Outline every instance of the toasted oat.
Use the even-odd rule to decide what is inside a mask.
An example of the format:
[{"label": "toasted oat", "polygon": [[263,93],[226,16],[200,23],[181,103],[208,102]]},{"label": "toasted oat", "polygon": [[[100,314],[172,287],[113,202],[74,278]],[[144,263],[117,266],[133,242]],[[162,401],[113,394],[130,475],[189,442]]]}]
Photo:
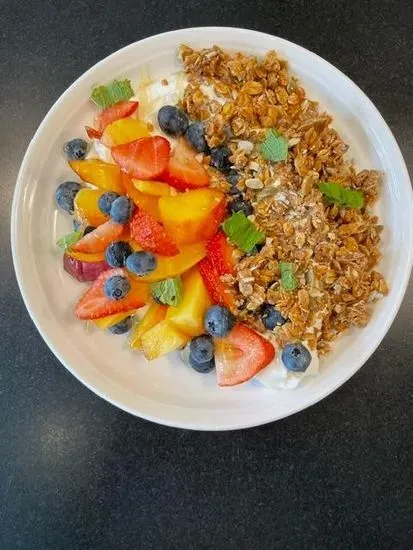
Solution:
[{"label": "toasted oat", "polygon": [[[381,175],[376,169],[357,172],[353,164],[345,159],[348,146],[331,126],[332,117],[306,96],[297,79],[289,74],[287,63],[271,50],[261,59],[239,53],[231,54],[216,46],[200,50],[182,46],[180,52],[189,80],[181,105],[191,118],[204,121],[208,144],[212,147],[229,142],[232,153],[230,160],[241,176],[237,186],[254,205],[253,221],[266,235],[266,245],[255,255],[242,257],[238,250],[235,276],[225,276],[226,285],[235,293],[239,318],[257,330],[266,331],[255,312],[264,301],[273,304],[289,321],[270,336],[281,345],[300,339],[322,354],[330,350],[331,342],[351,326],[364,326],[370,318],[372,302],[388,293],[388,287],[382,275],[374,270],[380,258],[380,235],[383,227],[368,208],[378,199]],[[327,206],[318,187],[318,182],[328,180],[362,191],[365,198],[365,208],[358,210]],[[254,145],[262,141],[268,128],[275,128],[288,139],[289,148],[287,161],[274,164],[264,160]],[[279,261],[293,262],[298,285],[295,291],[284,291],[280,282]],[[222,174],[209,167],[212,186],[228,191],[228,184]],[[212,87],[218,99],[206,95],[206,86]]]}]

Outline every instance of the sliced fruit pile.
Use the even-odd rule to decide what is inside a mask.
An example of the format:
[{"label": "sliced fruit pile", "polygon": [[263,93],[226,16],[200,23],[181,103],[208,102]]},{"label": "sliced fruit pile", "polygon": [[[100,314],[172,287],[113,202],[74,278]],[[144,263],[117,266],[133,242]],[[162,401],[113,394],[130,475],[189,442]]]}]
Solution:
[{"label": "sliced fruit pile", "polygon": [[[196,155],[208,151],[202,123],[190,123],[186,115],[175,106],[163,106],[158,113],[159,128],[172,139],[152,133],[145,121],[139,120],[139,103],[131,100],[133,92],[127,80],[95,88],[91,98],[103,109],[96,115],[93,127],[85,127],[91,143],[77,137],[63,146],[70,166],[83,183],[64,182],[56,190],[56,201],[61,208],[73,216],[74,231],[57,242],[64,249],[63,268],[78,281],[92,283],[76,305],[75,314],[80,320],[93,321],[98,328],[117,334],[130,333],[130,349],[142,351],[149,360],[184,347],[183,356],[193,370],[204,373],[216,368],[218,384],[222,386],[234,385],[248,380],[273,360],[275,349],[267,340],[234,319],[235,297],[220,278],[234,272],[233,254],[234,246],[228,242],[228,230],[235,236],[232,242],[242,247],[248,235],[248,247],[262,239],[258,231],[252,232],[247,218],[230,218],[221,226],[227,216],[227,197],[222,191],[209,187],[208,172]],[[224,171],[229,169],[229,150],[211,154],[211,164]],[[135,313],[144,306],[148,308],[140,322],[136,321]]]}]

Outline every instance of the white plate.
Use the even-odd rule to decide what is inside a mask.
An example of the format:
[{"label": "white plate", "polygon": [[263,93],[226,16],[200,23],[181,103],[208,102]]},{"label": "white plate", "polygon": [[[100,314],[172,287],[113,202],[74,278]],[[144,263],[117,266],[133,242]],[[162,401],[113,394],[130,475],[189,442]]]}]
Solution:
[{"label": "white plate", "polygon": [[[193,28],[158,35],[127,46],[94,66],[76,81],[58,100],[44,119],[30,144],[20,170],[14,196],[12,215],[12,246],[15,269],[26,307],[45,341],[57,357],[76,377],[97,394],[132,414],[171,426],[208,430],[223,430],[254,426],[282,418],[307,407],[328,395],[352,376],[372,354],[388,330],[398,310],[406,288],[412,264],[413,239],[412,222],[413,218],[412,193],[408,175],[401,153],[391,132],[376,108],[356,85],[338,70],[316,55],[286,40],[249,30],[228,28]],[[293,391],[271,391],[250,383],[230,389],[218,389],[213,375],[198,375],[183,365],[176,354],[150,363],[125,348],[125,338],[95,331],[89,336],[73,314],[73,306],[84,287],[63,272],[60,252],[55,247],[56,239],[71,229],[69,217],[57,212],[54,202],[54,192],[58,183],[74,176],[64,162],[61,150],[64,140],[84,134],[83,126],[91,121],[93,109],[88,99],[93,84],[106,82],[115,77],[127,76],[134,79],[145,66],[152,77],[166,77],[180,68],[176,55],[177,47],[181,42],[196,46],[220,45],[225,48],[258,54],[274,48],[288,60],[292,71],[300,78],[310,97],[316,98],[335,118],[335,126],[350,145],[350,153],[362,167],[373,167],[384,171],[385,177],[379,211],[384,225],[382,270],[390,285],[390,295],[375,306],[373,317],[365,329],[352,330],[338,341],[333,352],[324,360],[320,374]]]}]

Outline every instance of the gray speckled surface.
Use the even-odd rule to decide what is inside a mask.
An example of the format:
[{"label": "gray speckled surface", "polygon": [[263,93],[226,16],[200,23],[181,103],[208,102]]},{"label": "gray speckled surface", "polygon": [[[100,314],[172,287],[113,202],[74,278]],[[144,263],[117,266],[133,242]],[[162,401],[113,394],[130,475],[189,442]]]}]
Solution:
[{"label": "gray speckled surface", "polygon": [[95,62],[126,44],[155,33],[180,27],[219,24],[253,28],[282,36],[315,51],[349,75],[373,99],[394,132],[411,171],[413,164],[413,112],[411,108],[413,34],[411,4],[408,0],[384,1],[278,1],[200,2],[134,2],[126,0],[100,2],[35,0],[1,1],[0,82],[1,211],[0,357],[0,549],[107,549],[116,548],[193,549],[248,548],[273,549],[366,548],[405,549],[413,547],[412,438],[413,289],[411,284],[399,315],[378,350],[359,373],[327,399],[300,414],[260,428],[231,433],[194,433],[165,428],[140,420],[118,410],[89,392],[58,363],[38,334],[25,309],[15,281],[9,246],[9,215],[14,182],[24,151],[43,116],[66,87]]}]

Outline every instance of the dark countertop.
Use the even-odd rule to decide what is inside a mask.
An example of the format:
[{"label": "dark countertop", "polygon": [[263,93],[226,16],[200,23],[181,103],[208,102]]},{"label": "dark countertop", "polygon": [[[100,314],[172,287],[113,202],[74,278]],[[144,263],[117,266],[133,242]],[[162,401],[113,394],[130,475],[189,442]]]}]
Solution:
[{"label": "dark countertop", "polygon": [[162,427],[130,416],[95,396],[66,371],[45,345],[26,312],[15,281],[9,243],[10,206],[16,175],[27,144],[43,117],[67,86],[99,59],[129,43],[158,32],[184,27],[216,24],[247,27],[282,36],[315,51],[341,69],[366,91],[394,131],[409,168],[413,168],[413,112],[411,108],[413,38],[410,0],[358,1],[297,1],[182,2],[110,0],[103,2],[37,0],[5,0],[1,3],[0,80],[1,206],[0,363],[0,549],[246,549],[407,549],[413,547],[412,444],[413,284],[391,329],[371,360],[347,383],[324,401],[297,415],[263,427],[231,433],[198,433]]}]

